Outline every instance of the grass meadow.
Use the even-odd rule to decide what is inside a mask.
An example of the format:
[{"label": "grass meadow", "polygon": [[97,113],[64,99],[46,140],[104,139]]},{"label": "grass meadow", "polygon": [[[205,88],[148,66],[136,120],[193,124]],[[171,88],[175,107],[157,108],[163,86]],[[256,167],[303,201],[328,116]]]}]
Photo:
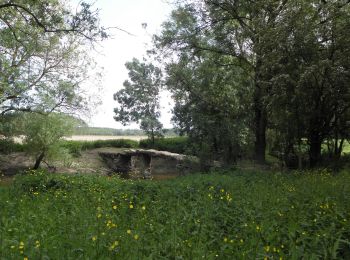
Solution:
[{"label": "grass meadow", "polygon": [[197,174],[166,181],[142,181],[122,180],[115,177],[72,175],[52,175],[42,172],[30,172],[25,175],[17,176],[12,184],[0,184],[0,259],[282,259],[350,259],[350,176],[347,171],[334,175],[326,171],[283,173],[252,172],[236,170],[209,174]]}]

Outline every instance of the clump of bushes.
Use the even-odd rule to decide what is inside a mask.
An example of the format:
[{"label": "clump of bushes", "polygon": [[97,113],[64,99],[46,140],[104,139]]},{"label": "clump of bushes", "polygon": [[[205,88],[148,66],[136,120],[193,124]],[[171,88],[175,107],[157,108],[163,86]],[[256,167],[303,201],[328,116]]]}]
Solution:
[{"label": "clump of bushes", "polygon": [[141,140],[139,146],[142,148],[150,149],[154,149],[164,151],[168,151],[170,152],[183,154],[187,153],[188,147],[189,147],[188,138],[186,137],[174,137],[172,138],[162,138],[156,139],[154,143],[150,140],[149,139],[145,140]]},{"label": "clump of bushes", "polygon": [[107,140],[85,141],[61,141],[61,146],[69,150],[69,152],[75,156],[80,156],[82,150],[83,151],[98,148],[106,147],[123,148],[134,148],[138,147],[138,142],[136,141],[125,139],[116,139],[114,140]]},{"label": "clump of bushes", "polygon": [[0,153],[7,154],[15,152],[21,152],[25,151],[25,145],[23,144],[17,143],[15,142],[11,139],[0,139]]},{"label": "clump of bushes", "polygon": [[27,192],[42,192],[52,190],[64,190],[68,189],[69,183],[64,177],[54,178],[53,179],[54,175],[50,175],[44,170],[30,170],[22,172],[19,176],[18,175],[15,179],[14,183],[14,187],[18,192],[22,191]]}]

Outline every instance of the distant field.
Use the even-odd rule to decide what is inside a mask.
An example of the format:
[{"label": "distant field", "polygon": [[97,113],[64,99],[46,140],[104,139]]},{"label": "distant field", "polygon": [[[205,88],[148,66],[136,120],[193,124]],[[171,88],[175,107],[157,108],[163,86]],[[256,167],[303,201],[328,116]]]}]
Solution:
[{"label": "distant field", "polygon": [[124,139],[134,140],[135,141],[139,141],[143,139],[147,139],[147,136],[115,136],[105,135],[107,136],[99,135],[72,135],[74,136],[64,138],[67,140],[80,141],[88,141],[105,140]]}]

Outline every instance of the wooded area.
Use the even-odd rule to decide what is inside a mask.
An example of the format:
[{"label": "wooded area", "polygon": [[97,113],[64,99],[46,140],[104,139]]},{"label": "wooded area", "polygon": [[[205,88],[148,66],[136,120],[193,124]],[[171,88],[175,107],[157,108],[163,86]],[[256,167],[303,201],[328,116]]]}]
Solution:
[{"label": "wooded area", "polygon": [[[252,1],[204,0],[202,1],[179,1],[169,20],[164,23],[160,34],[154,36],[154,49],[149,51],[149,59],[163,69],[163,81],[158,83],[158,74],[147,69],[150,65],[136,61],[127,64],[130,74],[133,90],[129,90],[130,84],[116,94],[116,100],[123,105],[121,110],[116,110],[116,119],[120,119],[126,111],[129,116],[137,113],[135,99],[143,104],[152,104],[144,98],[149,93],[156,97],[159,92],[151,89],[164,87],[171,92],[175,103],[173,120],[180,132],[186,134],[199,149],[205,151],[210,158],[224,158],[229,164],[243,157],[253,158],[263,164],[266,160],[266,152],[284,162],[287,167],[298,168],[319,166],[326,157],[336,159],[340,157],[345,143],[350,138],[350,82],[350,12],[349,1],[321,1],[317,0],[289,1],[278,1],[274,0]],[[132,67],[128,64],[141,64],[140,68]],[[131,107],[136,109],[132,111],[122,110]],[[134,78],[136,72],[143,79]],[[154,111],[151,117],[156,118],[158,114]],[[153,98],[152,108],[157,107]]]},{"label": "wooded area", "polygon": [[[130,79],[124,82],[124,88],[113,95],[119,105],[115,110],[115,119],[124,124],[137,121],[152,140],[162,135],[159,100],[163,89],[170,91],[175,102],[173,121],[180,134],[186,134],[193,146],[209,158],[216,159],[220,158],[230,165],[241,158],[252,158],[261,163],[266,162],[266,152],[284,162],[287,167],[319,166],[325,156],[338,159],[350,134],[349,54],[350,14],[348,1],[274,1],[229,1],[207,0],[203,1],[179,1],[169,20],[164,23],[161,32],[154,36],[154,47],[147,51],[149,57],[141,61],[136,59],[126,64]],[[13,127],[8,119],[28,112],[43,116],[53,113],[70,113],[93,108],[79,86],[89,78],[88,73],[94,62],[87,56],[87,48],[96,41],[108,37],[106,30],[99,23],[97,11],[92,10],[90,4],[82,3],[74,14],[59,1],[17,1],[0,4],[1,18],[1,111],[3,135],[15,135],[19,125]]]}]

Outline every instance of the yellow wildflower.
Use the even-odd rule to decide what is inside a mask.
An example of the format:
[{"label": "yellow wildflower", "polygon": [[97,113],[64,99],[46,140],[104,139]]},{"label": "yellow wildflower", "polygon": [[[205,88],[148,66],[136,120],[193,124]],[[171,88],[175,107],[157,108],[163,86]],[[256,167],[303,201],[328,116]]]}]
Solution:
[{"label": "yellow wildflower", "polygon": [[133,204],[130,204],[129,207],[131,209],[135,208],[134,207]]},{"label": "yellow wildflower", "polygon": [[92,238],[92,241],[96,241],[97,239],[96,235],[95,237],[94,235]]},{"label": "yellow wildflower", "polygon": [[117,208],[117,206],[115,205],[113,205],[113,209],[116,210]]},{"label": "yellow wildflower", "polygon": [[131,234],[131,230],[129,230],[131,229],[127,230],[127,234]]},{"label": "yellow wildflower", "polygon": [[118,241],[114,241],[109,248],[110,252],[111,251],[116,248],[119,244],[119,242]]},{"label": "yellow wildflower", "polygon": [[265,251],[268,252],[270,251],[270,245],[269,247],[268,245],[264,247]]},{"label": "yellow wildflower", "polygon": [[136,239],[137,241],[139,237],[136,233],[134,236],[135,241]]}]

